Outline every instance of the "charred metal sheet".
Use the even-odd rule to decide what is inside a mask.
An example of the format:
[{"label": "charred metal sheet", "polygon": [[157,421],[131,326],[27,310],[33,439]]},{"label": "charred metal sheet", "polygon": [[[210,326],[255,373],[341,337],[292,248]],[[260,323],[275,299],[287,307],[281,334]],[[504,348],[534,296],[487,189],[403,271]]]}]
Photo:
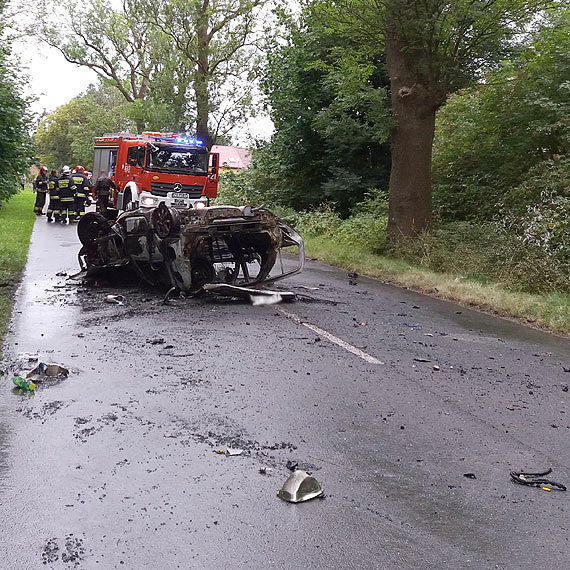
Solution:
[{"label": "charred metal sheet", "polygon": [[[82,246],[79,255],[80,266],[91,274],[100,269],[129,266],[144,280],[150,284],[174,287],[181,291],[198,291],[204,284],[213,283],[240,286],[247,286],[271,282],[302,272],[305,260],[303,240],[296,231],[264,208],[217,206],[194,209],[176,210],[161,203],[157,208],[143,208],[123,213],[114,220],[109,220],[97,213],[87,213],[78,224],[78,233]],[[297,264],[292,268],[285,268],[281,254],[282,249],[292,247],[297,250]]]},{"label": "charred metal sheet", "polygon": [[215,284],[206,284],[202,287],[204,291],[215,293],[222,295],[247,299],[252,301],[253,304],[271,304],[283,301],[287,302],[291,302],[295,300],[295,293],[282,291],[272,291],[256,289],[225,284],[213,283]]}]

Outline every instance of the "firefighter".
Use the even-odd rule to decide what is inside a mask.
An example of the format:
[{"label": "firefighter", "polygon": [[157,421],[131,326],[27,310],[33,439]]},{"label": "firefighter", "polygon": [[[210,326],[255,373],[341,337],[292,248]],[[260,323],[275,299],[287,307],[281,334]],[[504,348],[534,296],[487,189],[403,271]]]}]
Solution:
[{"label": "firefighter", "polygon": [[72,189],[72,181],[70,175],[71,172],[69,166],[65,165],[61,170],[61,174],[58,179],[56,185],[58,192],[60,204],[60,221],[65,224],[67,220],[67,217],[71,223],[75,219],[76,215],[75,210],[75,200],[74,193]]},{"label": "firefighter", "polygon": [[111,189],[116,190],[116,184],[106,175],[105,171],[101,171],[100,175],[95,184],[94,189],[94,194],[97,201],[97,211],[105,217],[107,216],[107,208],[108,208]]},{"label": "firefighter", "polygon": [[40,171],[33,184],[33,191],[36,192],[36,199],[34,209],[35,214],[38,216],[43,215],[43,209],[45,205],[46,199],[46,195],[48,188],[47,166],[41,166]]},{"label": "firefighter", "polygon": [[85,204],[89,194],[90,188],[90,183],[84,172],[84,167],[77,165],[71,177],[75,200],[75,213],[76,217],[73,221],[79,221],[79,219],[85,215]]},{"label": "firefighter", "polygon": [[58,190],[57,185],[58,177],[57,170],[52,170],[49,177],[48,182],[49,200],[49,204],[47,212],[47,222],[52,222],[52,215],[57,223],[60,218],[60,207]]}]

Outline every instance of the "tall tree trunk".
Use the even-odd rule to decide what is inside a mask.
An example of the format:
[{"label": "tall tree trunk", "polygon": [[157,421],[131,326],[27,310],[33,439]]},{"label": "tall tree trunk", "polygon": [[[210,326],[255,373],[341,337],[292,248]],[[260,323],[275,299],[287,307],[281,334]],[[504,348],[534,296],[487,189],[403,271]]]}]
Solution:
[{"label": "tall tree trunk", "polygon": [[209,95],[208,91],[209,75],[209,50],[208,27],[208,17],[205,12],[201,17],[197,25],[198,57],[194,82],[194,88],[196,99],[196,133],[197,137],[204,141],[209,149],[213,142],[208,126],[209,118]]},{"label": "tall tree trunk", "polygon": [[391,152],[391,170],[389,188],[389,208],[388,231],[390,238],[397,238],[403,236],[414,236],[430,228],[432,218],[431,173],[432,148],[434,135],[436,108],[428,103],[408,102],[406,97],[399,94],[401,88],[392,81],[392,106],[397,123],[392,135]]},{"label": "tall tree trunk", "polygon": [[396,124],[392,134],[391,153],[392,162],[389,189],[389,205],[388,236],[392,241],[404,236],[415,236],[429,228],[432,220],[431,175],[431,163],[436,111],[443,101],[444,95],[434,79],[433,87],[429,85],[430,78],[426,76],[429,58],[420,48],[410,53],[399,33],[400,22],[395,18],[388,26],[386,37],[387,66],[391,81],[391,102]]}]

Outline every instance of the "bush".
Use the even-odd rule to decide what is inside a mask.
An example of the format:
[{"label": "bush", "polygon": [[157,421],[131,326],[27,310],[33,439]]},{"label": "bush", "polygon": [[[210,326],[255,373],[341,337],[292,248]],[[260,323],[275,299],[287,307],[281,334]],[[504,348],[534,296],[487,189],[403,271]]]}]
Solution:
[{"label": "bush", "polygon": [[554,291],[570,292],[570,282],[567,277],[570,273],[570,261],[567,257],[555,255],[541,244],[530,239],[503,224],[490,222],[486,223],[454,222],[439,225],[416,240],[403,240],[391,247],[389,252],[391,256],[404,258],[410,262],[436,271],[454,274],[484,283],[495,281],[499,282],[509,290],[532,293],[542,293]]},{"label": "bush", "polygon": [[366,195],[364,200],[353,207],[351,215],[343,220],[330,204],[324,204],[313,210],[299,213],[292,221],[292,225],[302,234],[314,236],[324,236],[347,245],[357,247],[361,250],[374,253],[380,251],[384,246],[386,241],[387,203],[385,193],[378,190],[371,190]]}]

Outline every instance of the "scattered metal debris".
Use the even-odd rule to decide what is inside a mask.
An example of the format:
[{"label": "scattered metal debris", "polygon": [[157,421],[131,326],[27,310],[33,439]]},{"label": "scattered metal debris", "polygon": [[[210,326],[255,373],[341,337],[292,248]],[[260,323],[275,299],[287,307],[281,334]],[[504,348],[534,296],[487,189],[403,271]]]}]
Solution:
[{"label": "scattered metal debris", "polygon": [[296,293],[283,291],[270,291],[217,283],[213,284],[208,283],[203,286],[204,291],[227,296],[242,298],[250,300],[253,305],[267,305],[279,303],[283,301],[288,302],[294,301]]},{"label": "scattered metal debris", "polygon": [[108,303],[120,305],[124,305],[124,303],[125,299],[123,295],[110,295],[112,294],[105,296],[105,302]]},{"label": "scattered metal debris", "polygon": [[241,449],[235,449],[229,448],[227,449],[226,450],[226,455],[231,456],[238,456],[243,454],[245,450]]},{"label": "scattered metal debris", "polygon": [[552,472],[552,468],[550,468],[543,472],[532,473],[528,472],[519,472],[511,471],[510,476],[515,483],[526,486],[533,486],[548,492],[553,490],[562,491],[567,491],[567,487],[560,483],[555,482],[551,480],[543,478],[544,476],[548,475]]},{"label": "scattered metal debris", "polygon": [[286,468],[290,470],[290,471],[294,471],[298,469],[298,462],[296,461],[288,460],[286,464]]},{"label": "scattered metal debris", "polygon": [[305,471],[301,470],[295,470],[285,482],[283,486],[278,492],[278,497],[287,502],[297,503],[307,501],[323,494],[324,490],[316,479],[311,475]]},{"label": "scattered metal debris", "polygon": [[47,377],[52,378],[57,378],[61,379],[66,378],[69,374],[69,370],[61,366],[53,364],[47,364],[40,362],[36,368],[26,374],[27,379],[32,379],[37,382]]},{"label": "scattered metal debris", "polygon": [[463,476],[469,479],[475,480],[476,479],[477,479],[476,475],[473,473],[464,473]]},{"label": "scattered metal debris", "polygon": [[[218,283],[236,285],[249,285],[272,282],[301,272],[304,268],[305,258],[303,240],[293,229],[264,208],[221,206],[177,210],[162,203],[157,208],[142,208],[120,214],[115,221],[108,220],[99,214],[91,212],[82,217],[78,226],[78,235],[82,245],[79,255],[80,268],[87,270],[87,277],[100,270],[128,266],[134,270],[144,281],[153,285],[163,284],[183,292],[200,290],[205,283]],[[298,248],[297,265],[291,269],[285,268],[281,255],[281,249],[294,246]],[[275,266],[280,270],[271,274]]]}]

